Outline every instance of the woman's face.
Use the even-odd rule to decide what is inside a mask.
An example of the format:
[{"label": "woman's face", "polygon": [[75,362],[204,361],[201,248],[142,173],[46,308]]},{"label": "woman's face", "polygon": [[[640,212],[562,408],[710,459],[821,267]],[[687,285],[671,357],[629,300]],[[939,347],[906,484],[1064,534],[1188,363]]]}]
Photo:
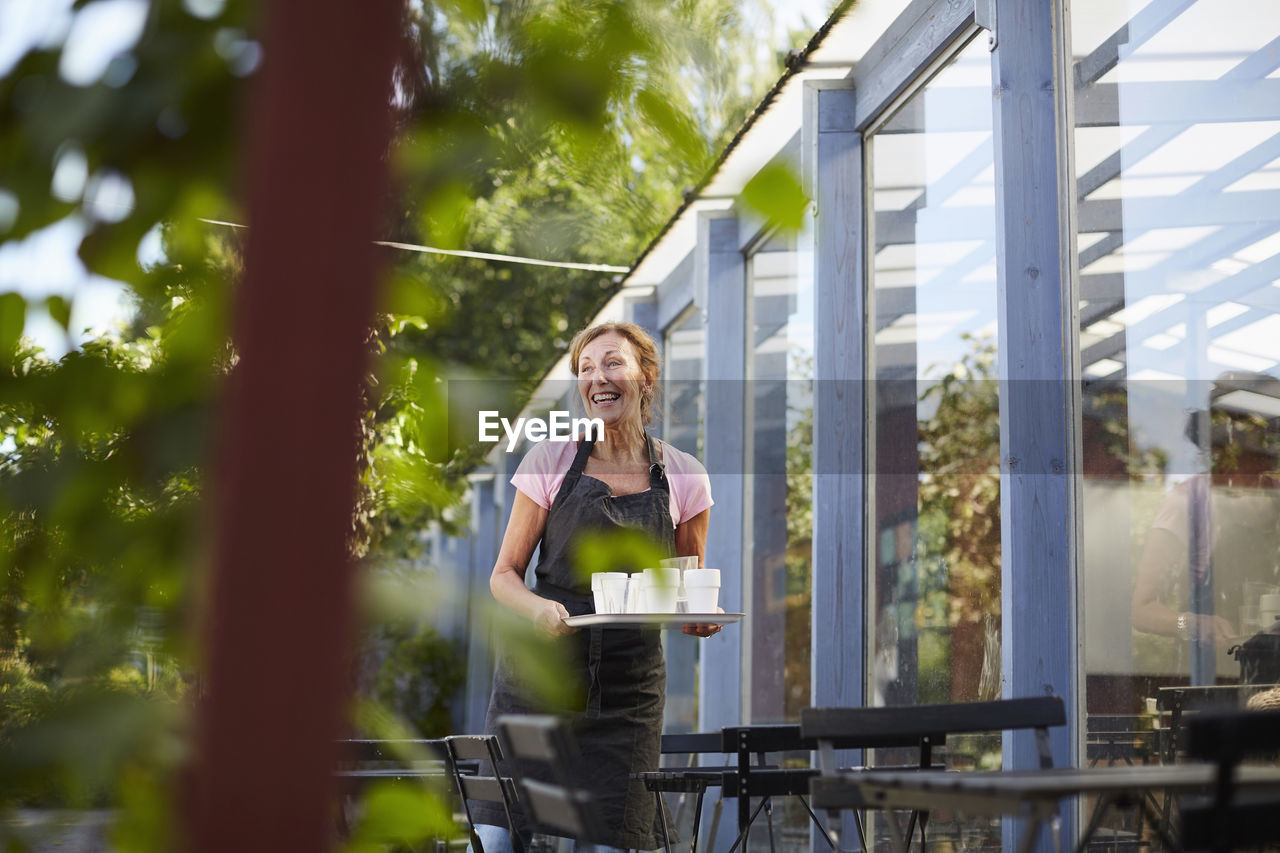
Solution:
[{"label": "woman's face", "polygon": [[601,419],[608,428],[630,423],[641,425],[641,400],[646,384],[639,362],[631,342],[621,334],[611,331],[594,338],[581,350],[578,362],[578,387],[587,417]]}]

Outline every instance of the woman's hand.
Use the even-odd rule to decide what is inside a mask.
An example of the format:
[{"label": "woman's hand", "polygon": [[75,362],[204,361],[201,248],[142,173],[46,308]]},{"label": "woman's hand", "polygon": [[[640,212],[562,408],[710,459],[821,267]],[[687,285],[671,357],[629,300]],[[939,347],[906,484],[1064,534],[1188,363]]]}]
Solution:
[{"label": "woman's hand", "polygon": [[[722,625],[706,623],[688,623],[683,625],[682,632],[688,635],[706,638],[720,632],[723,627]],[[717,607],[717,612],[724,613],[723,608]]]},{"label": "woman's hand", "polygon": [[544,598],[541,605],[534,611],[533,620],[536,629],[542,634],[553,639],[571,633],[576,630],[565,624],[562,620],[570,615],[567,610],[561,603]]}]

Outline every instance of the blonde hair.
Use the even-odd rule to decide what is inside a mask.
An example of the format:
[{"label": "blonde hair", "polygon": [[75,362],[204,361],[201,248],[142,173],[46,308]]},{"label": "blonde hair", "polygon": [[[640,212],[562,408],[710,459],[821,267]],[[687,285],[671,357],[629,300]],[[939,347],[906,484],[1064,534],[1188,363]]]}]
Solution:
[{"label": "blonde hair", "polygon": [[658,394],[658,380],[660,376],[660,359],[655,341],[642,327],[630,322],[607,322],[585,328],[577,333],[570,344],[570,370],[576,378],[579,372],[579,358],[583,349],[592,341],[608,332],[616,332],[630,342],[636,354],[644,380],[650,389],[650,393],[641,393],[641,420],[646,426],[651,421]]}]

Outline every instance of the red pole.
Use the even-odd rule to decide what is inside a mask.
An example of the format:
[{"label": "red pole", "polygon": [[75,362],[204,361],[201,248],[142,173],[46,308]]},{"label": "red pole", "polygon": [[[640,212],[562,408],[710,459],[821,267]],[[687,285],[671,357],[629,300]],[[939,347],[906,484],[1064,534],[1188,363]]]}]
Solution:
[{"label": "red pole", "polygon": [[385,156],[391,133],[391,83],[402,5],[394,0],[276,0],[268,4],[264,62],[247,139],[249,233],[244,280],[238,293],[235,338],[240,360],[231,381],[215,469],[215,545],[205,664],[207,699],[200,709],[192,806],[181,846],[212,853],[327,849],[331,840],[333,742],[342,726],[352,610],[352,568],[345,553],[354,493],[358,388],[367,365],[363,341],[373,312],[376,274],[375,237],[387,181]]}]

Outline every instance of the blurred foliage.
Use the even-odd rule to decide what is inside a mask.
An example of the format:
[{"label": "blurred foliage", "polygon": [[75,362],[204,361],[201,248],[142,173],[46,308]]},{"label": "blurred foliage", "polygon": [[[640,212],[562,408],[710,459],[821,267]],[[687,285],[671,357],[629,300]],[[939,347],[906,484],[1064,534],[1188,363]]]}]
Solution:
[{"label": "blurred foliage", "polygon": [[743,188],[741,198],[746,206],[777,225],[785,232],[796,232],[803,228],[809,202],[796,171],[790,165],[776,162],[767,165],[754,175]]},{"label": "blurred foliage", "polygon": [[[921,408],[932,413],[919,421],[919,511],[915,559],[920,575],[921,606],[917,615],[919,625],[946,629],[951,648],[949,656],[935,655],[934,662],[948,666],[941,673],[921,674],[921,683],[934,679],[945,681],[959,668],[978,673],[999,663],[998,634],[991,649],[983,625],[998,624],[1001,607],[999,416],[996,342],[990,337],[963,336],[969,348],[956,365],[920,395]],[[933,700],[995,698],[990,695],[977,696],[979,687],[992,688],[988,679],[981,684],[951,684],[951,695]],[[999,677],[993,683],[998,693]]]},{"label": "blurred foliage", "polygon": [[[816,366],[814,356],[792,354],[787,380],[788,426],[786,435],[785,508],[786,543],[785,558],[786,586],[786,614],[785,625],[787,649],[784,662],[784,719],[798,719],[800,710],[811,703],[812,598],[814,415],[813,397]],[[794,404],[798,396],[802,405]]]},{"label": "blurred foliage", "polygon": [[597,572],[619,572],[634,573],[660,565],[660,561],[668,556],[642,531],[624,529],[617,531],[605,531],[579,534],[574,540],[574,564],[583,584],[589,584],[591,574]]},{"label": "blurred foliage", "polygon": [[[186,758],[188,713],[199,687],[192,631],[207,552],[205,482],[224,378],[237,362],[227,333],[245,232],[208,222],[244,222],[236,197],[243,109],[263,53],[250,0],[50,0],[48,33],[0,75],[0,242],[12,245],[63,228],[73,233],[86,270],[124,285],[134,309],[124,326],[86,341],[73,326],[77,293],[44,293],[38,283],[0,296],[0,639],[0,806],[109,804],[122,809],[111,839],[120,850],[151,849],[173,843],[173,774]],[[390,156],[397,189],[383,235],[390,240],[575,261],[628,264],[661,227],[781,69],[780,54],[759,55],[758,26],[770,16],[763,0],[439,2],[407,0],[403,27],[416,49],[395,75],[397,139]],[[481,458],[478,447],[447,437],[451,411],[443,377],[511,381],[526,392],[616,286],[609,275],[387,251],[389,278],[369,345],[373,363],[359,438],[361,485],[349,543],[374,580],[405,564],[430,582],[427,528],[463,531],[465,476]],[[373,626],[381,667],[372,690],[420,731],[438,731],[461,672],[457,647],[424,615],[437,612],[419,595],[413,617]],[[381,788],[368,799],[352,848],[413,842],[436,827],[419,794]],[[137,30],[95,69],[70,47],[97,35],[108,9]],[[25,322],[46,316],[65,332],[69,353],[55,359],[24,337]],[[554,690],[556,648],[532,640],[519,646],[523,666]],[[528,627],[497,614],[496,632],[515,636]],[[794,190],[777,177],[754,205]]]},{"label": "blurred foliage", "polygon": [[391,650],[378,671],[374,696],[386,707],[394,711],[425,737],[440,737],[454,733],[450,701],[456,692],[464,686],[466,673],[466,650],[464,641],[443,636],[434,626],[423,624],[413,628],[393,627],[385,629],[385,640]]}]

